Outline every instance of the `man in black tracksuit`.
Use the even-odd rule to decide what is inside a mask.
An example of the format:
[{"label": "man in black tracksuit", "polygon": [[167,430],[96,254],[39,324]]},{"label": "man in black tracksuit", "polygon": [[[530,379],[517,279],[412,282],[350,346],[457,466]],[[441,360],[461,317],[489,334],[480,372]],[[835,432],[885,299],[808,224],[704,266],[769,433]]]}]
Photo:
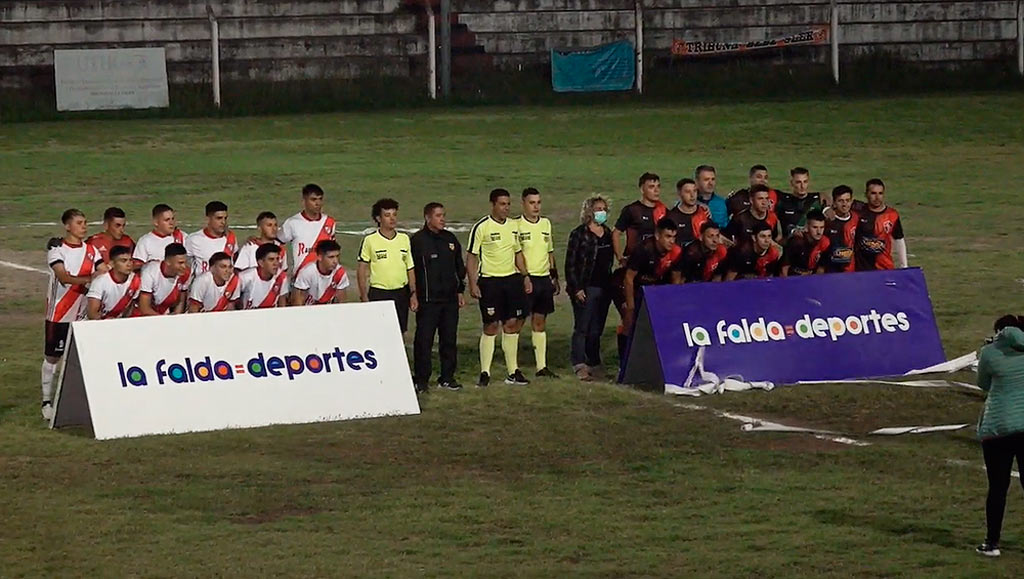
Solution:
[{"label": "man in black tracksuit", "polygon": [[414,341],[414,382],[418,393],[427,391],[432,369],[432,352],[435,333],[439,334],[439,351],[441,367],[438,386],[450,390],[460,390],[461,386],[455,379],[457,358],[456,351],[459,309],[465,305],[464,297],[466,269],[462,255],[462,247],[456,236],[445,229],[445,208],[439,203],[428,203],[424,208],[425,226],[410,238],[419,308],[416,314],[416,327]]}]

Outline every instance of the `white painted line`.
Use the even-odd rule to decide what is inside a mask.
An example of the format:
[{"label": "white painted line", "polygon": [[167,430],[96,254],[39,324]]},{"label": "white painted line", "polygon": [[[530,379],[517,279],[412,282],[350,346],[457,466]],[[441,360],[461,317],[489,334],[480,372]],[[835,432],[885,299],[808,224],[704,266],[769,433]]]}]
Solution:
[{"label": "white painted line", "polygon": [[812,434],[816,438],[842,444],[862,447],[871,445],[871,443],[856,440],[835,432],[790,426],[753,417],[721,411],[707,407],[689,403],[683,403],[675,402],[673,406],[698,411],[709,411],[718,416],[743,423],[740,429],[746,432],[764,431],[773,432],[805,433]]},{"label": "white painted line", "polygon": [[0,260],[0,266],[5,266],[14,269],[42,274],[47,276],[49,272],[44,270],[10,262]]},{"label": "white painted line", "polygon": [[[977,466],[973,462],[964,460],[954,459],[947,459],[946,463],[951,465],[967,467],[972,467]],[[1015,470],[1011,470],[1011,477],[1020,479],[1021,477],[1020,473]],[[979,466],[980,470],[985,471],[987,470],[983,463]]]}]

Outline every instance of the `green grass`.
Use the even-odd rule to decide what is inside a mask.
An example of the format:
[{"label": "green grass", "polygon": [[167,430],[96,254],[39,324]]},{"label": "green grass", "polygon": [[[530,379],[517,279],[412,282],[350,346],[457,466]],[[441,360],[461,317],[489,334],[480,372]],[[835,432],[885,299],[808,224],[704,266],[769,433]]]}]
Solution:
[{"label": "green grass", "polygon": [[[748,576],[1018,576],[1024,548],[1020,487],[1011,490],[1001,561],[982,560],[970,550],[983,536],[984,473],[972,432],[871,441],[871,447],[849,447],[804,436],[742,433],[736,423],[674,405],[674,400],[605,384],[581,385],[570,379],[426,396],[421,416],[101,442],[43,429],[37,410],[43,275],[0,269],[0,575],[161,576]],[[704,161],[718,166],[722,192],[744,184],[748,165],[765,162],[780,187],[788,166],[809,166],[818,189],[882,176],[904,221],[912,263],[925,269],[947,355],[957,355],[976,347],[998,312],[1020,308],[1023,234],[1017,191],[1024,178],[1024,96],[1008,95],[699,106],[602,106],[583,108],[493,108],[208,120],[81,121],[0,126],[0,259],[43,268],[42,244],[58,227],[17,227],[20,223],[56,221],[63,208],[76,205],[94,219],[111,203],[127,209],[133,235],[145,231],[149,207],[163,200],[176,206],[180,222],[199,224],[204,202],[217,197],[230,205],[233,223],[246,225],[264,208],[286,216],[296,211],[300,185],[313,180],[326,187],[328,211],[353,227],[368,225],[368,207],[378,196],[395,196],[409,225],[425,201],[444,201],[451,221],[467,222],[487,212],[486,194],[491,188],[537,186],[556,227],[559,259],[582,197],[594,191],[612,195],[616,208],[634,198],[636,177],[647,169],[660,173],[667,186]],[[881,426],[974,422],[982,398],[961,392],[867,387],[793,387],[703,400],[703,405],[862,435]],[[550,360],[567,376],[569,305],[561,300],[550,322]],[[477,311],[464,310],[460,343],[461,379],[471,383],[476,371]],[[341,238],[346,266],[354,266],[355,236]],[[519,358],[532,369],[527,331]],[[978,469],[947,464],[948,459],[971,461]]]}]

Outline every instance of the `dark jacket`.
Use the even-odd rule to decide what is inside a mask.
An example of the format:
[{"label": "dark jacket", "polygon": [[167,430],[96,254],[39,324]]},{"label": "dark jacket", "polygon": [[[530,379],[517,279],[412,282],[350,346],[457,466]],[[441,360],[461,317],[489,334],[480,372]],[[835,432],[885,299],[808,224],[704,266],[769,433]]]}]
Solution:
[{"label": "dark jacket", "polygon": [[[590,231],[588,224],[582,224],[570,232],[565,260],[565,276],[566,290],[569,296],[582,289],[584,290],[591,277],[597,256],[599,238]],[[602,226],[607,240],[611,238],[611,230],[606,226]]]},{"label": "dark jacket", "polygon": [[463,260],[461,244],[455,235],[446,229],[436,234],[425,227],[411,236],[410,240],[418,298],[422,302],[456,302],[458,294],[465,292],[465,285],[466,268]]}]

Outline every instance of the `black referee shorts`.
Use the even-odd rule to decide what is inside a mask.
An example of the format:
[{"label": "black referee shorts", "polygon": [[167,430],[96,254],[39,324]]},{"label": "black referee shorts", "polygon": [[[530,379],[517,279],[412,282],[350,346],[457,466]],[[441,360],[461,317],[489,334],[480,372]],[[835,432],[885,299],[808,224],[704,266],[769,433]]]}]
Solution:
[{"label": "black referee shorts", "polygon": [[408,325],[410,302],[410,295],[409,286],[392,290],[388,290],[370,287],[367,294],[369,301],[390,301],[394,302],[401,330],[404,334],[407,331]]},{"label": "black referee shorts", "polygon": [[514,319],[524,319],[527,315],[528,302],[523,283],[523,278],[519,273],[504,277],[481,277],[478,282],[481,295],[479,303],[483,323],[486,324]]},{"label": "black referee shorts", "polygon": [[528,295],[529,309],[531,314],[535,314],[548,315],[554,312],[554,284],[550,276],[531,276],[530,277],[532,284],[532,293]]}]

